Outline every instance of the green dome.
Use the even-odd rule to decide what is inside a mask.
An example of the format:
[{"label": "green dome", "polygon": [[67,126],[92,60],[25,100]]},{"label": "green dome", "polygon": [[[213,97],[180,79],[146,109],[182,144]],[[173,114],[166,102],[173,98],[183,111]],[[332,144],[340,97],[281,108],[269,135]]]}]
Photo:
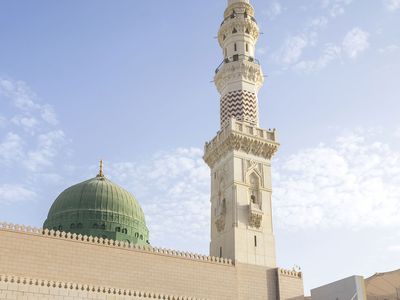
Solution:
[{"label": "green dome", "polygon": [[59,195],[51,207],[46,220],[43,226],[45,228],[63,231],[90,236],[94,236],[117,240],[132,242],[136,244],[143,245],[149,244],[148,237],[149,233],[145,221],[145,217],[142,209],[134,197],[127,191],[107,179],[101,173],[96,177],[68,188]]}]

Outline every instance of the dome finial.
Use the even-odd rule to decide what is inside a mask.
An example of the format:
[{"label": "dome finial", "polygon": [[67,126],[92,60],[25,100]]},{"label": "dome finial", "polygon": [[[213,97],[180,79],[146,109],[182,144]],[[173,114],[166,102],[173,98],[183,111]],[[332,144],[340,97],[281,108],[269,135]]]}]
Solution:
[{"label": "dome finial", "polygon": [[103,168],[103,160],[100,160],[99,172],[97,176],[98,177],[104,177]]}]

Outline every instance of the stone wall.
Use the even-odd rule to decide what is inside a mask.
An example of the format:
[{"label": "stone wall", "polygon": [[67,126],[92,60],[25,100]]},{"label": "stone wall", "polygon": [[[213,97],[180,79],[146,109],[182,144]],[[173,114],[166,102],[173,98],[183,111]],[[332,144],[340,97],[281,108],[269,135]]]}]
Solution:
[{"label": "stone wall", "polygon": [[[287,285],[278,286],[281,282],[278,270],[244,264],[235,264],[229,260],[169,250],[140,246],[95,238],[32,228],[0,223],[0,274],[7,275],[7,278],[15,278],[13,283],[10,279],[0,285],[0,299],[18,299],[21,292],[30,299],[35,299],[31,294],[39,293],[47,295],[48,299],[78,299],[83,297],[69,294],[77,292],[83,293],[90,299],[139,299],[139,291],[143,294],[156,295],[154,299],[194,299],[243,300],[247,299],[256,300],[284,300],[286,296],[278,297],[277,292],[283,293]],[[45,285],[28,284],[38,279],[44,279]],[[299,276],[294,289],[301,287],[302,294],[302,280]],[[113,292],[119,293],[131,290],[131,295],[118,295]],[[293,295],[293,291],[286,294]]]}]

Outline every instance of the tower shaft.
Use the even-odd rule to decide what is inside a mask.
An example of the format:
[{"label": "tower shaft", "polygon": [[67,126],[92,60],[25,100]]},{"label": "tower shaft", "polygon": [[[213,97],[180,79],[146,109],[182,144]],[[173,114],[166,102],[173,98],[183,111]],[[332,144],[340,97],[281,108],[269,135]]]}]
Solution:
[{"label": "tower shaft", "polygon": [[271,267],[276,267],[274,234],[273,233],[271,199],[272,188],[271,179],[271,159],[279,147],[276,136],[276,132],[259,128],[258,92],[265,80],[259,63],[255,58],[255,49],[259,34],[259,28],[254,17],[254,10],[248,0],[228,0],[228,5],[218,35],[219,43],[223,51],[223,61],[216,71],[215,78],[215,84],[221,96],[220,101],[220,119],[221,129],[213,140],[206,144],[204,159],[211,169],[211,232],[210,255],[215,256],[221,256],[233,259],[240,262]]}]

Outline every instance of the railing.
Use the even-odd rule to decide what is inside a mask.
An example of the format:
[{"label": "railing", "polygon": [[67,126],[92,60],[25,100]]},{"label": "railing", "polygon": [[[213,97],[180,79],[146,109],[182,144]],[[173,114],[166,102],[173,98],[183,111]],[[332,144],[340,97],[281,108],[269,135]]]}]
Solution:
[{"label": "railing", "polygon": [[230,16],[226,17],[221,24],[221,27],[227,20],[236,18],[240,15],[241,15],[246,19],[250,19],[257,24],[257,22],[255,18],[251,16],[249,16],[247,12],[241,13],[233,12]]},{"label": "railing", "polygon": [[236,54],[231,57],[225,58],[217,68],[215,71],[215,75],[216,74],[219,72],[223,65],[228,63],[235,62],[240,60],[244,60],[260,65],[260,62],[256,59],[254,57],[241,54]]}]

